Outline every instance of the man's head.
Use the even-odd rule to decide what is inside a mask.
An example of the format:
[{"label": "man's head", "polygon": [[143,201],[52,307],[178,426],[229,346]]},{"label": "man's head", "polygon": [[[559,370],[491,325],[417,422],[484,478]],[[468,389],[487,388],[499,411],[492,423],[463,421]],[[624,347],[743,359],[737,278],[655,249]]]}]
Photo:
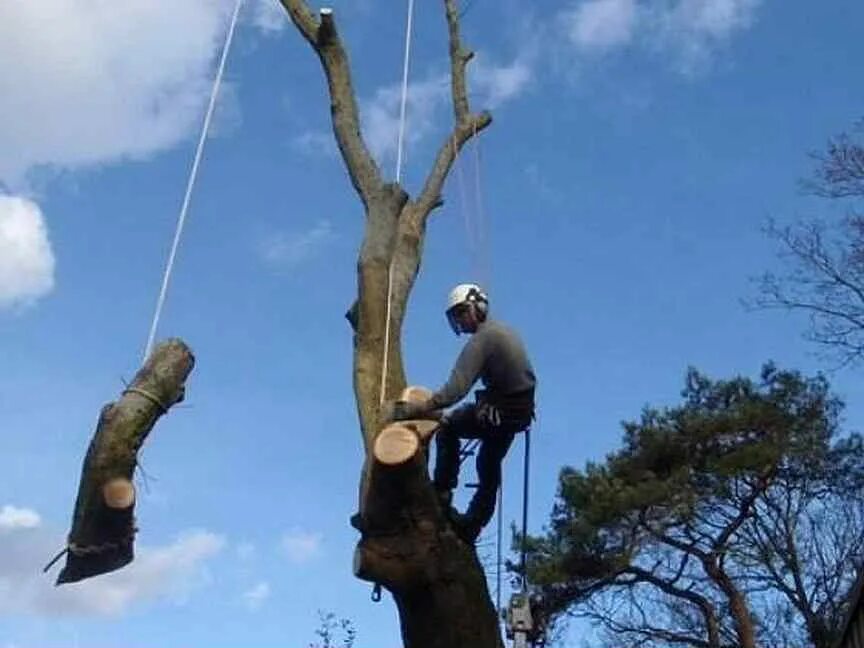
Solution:
[{"label": "man's head", "polygon": [[474,333],[482,322],[486,319],[488,312],[488,297],[477,284],[468,283],[458,285],[451,290],[448,298],[446,314],[448,322],[453,330],[457,335],[464,333]]}]

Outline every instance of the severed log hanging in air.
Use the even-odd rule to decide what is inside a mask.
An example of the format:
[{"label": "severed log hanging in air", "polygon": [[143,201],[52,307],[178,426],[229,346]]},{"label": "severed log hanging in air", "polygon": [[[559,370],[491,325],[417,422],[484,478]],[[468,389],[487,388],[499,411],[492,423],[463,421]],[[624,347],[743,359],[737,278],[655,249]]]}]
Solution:
[{"label": "severed log hanging in air", "polygon": [[193,354],[182,340],[174,338],[157,345],[130,385],[124,390],[119,400],[103,406],[96,430],[84,459],[72,524],[65,549],[66,563],[55,584],[71,583],[119,569],[131,562],[134,556],[135,517],[135,491],[132,479],[137,462],[138,451],[157,421],[170,407],[184,399],[185,381],[196,363]]}]

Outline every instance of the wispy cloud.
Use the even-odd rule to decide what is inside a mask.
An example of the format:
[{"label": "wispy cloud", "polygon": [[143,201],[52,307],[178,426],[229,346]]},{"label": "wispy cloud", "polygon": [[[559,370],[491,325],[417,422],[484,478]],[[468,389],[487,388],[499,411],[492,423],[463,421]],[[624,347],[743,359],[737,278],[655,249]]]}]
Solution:
[{"label": "wispy cloud", "polygon": [[[480,52],[468,68],[469,88],[474,110],[495,109],[523,94],[532,81],[534,56],[527,48],[508,63],[497,63]],[[414,148],[436,131],[449,128],[450,122],[444,113],[451,110],[450,73],[433,72],[409,82],[406,105],[406,125],[404,135],[403,151],[407,160]],[[399,133],[402,91],[401,83],[394,83],[377,89],[369,98],[359,101],[363,135],[371,153],[380,164],[387,165],[396,160]],[[293,146],[303,153],[328,156],[336,154],[337,148],[331,132],[308,131],[294,138]]]},{"label": "wispy cloud", "polygon": [[663,53],[671,58],[675,67],[687,74],[703,69],[710,61],[713,53],[730,39],[733,34],[749,27],[753,24],[761,0],[577,0],[561,11],[558,17],[568,40],[578,53],[583,55],[604,54],[630,47],[638,47]]},{"label": "wispy cloud", "polygon": [[123,569],[91,579],[57,588],[48,576],[40,573],[38,569],[56,550],[63,537],[42,527],[27,527],[20,524],[22,513],[14,511],[10,516],[20,522],[12,532],[0,533],[0,615],[15,614],[53,617],[73,615],[96,616],[116,616],[148,602],[166,600],[178,605],[184,604],[196,589],[207,584],[209,577],[206,568],[207,561],[220,552],[225,544],[221,536],[202,530],[185,532],[170,544],[156,547],[137,546],[135,561]]},{"label": "wispy cloud", "polygon": [[9,505],[4,505],[0,512],[0,533],[14,531],[20,529],[31,529],[39,527],[41,523],[41,519],[38,513],[30,509],[17,507]]},{"label": "wispy cloud", "polygon": [[[397,149],[401,104],[401,85],[393,84],[377,90],[371,99],[362,103],[361,112],[363,123],[363,131],[372,154],[380,161],[395,158]],[[435,125],[435,114],[449,97],[449,76],[442,74],[437,74],[409,84],[406,105],[407,119],[405,133],[405,145],[411,145],[416,143],[428,135]]]},{"label": "wispy cloud", "polygon": [[54,288],[55,259],[48,236],[46,223],[39,206],[25,198],[0,194],[0,308],[29,304],[49,293]]},{"label": "wispy cloud", "polygon": [[290,562],[297,564],[304,564],[316,558],[321,554],[323,537],[320,533],[312,533],[297,529],[293,529],[283,535],[281,545]]},{"label": "wispy cloud", "polygon": [[284,8],[278,0],[255,0],[251,4],[251,23],[266,35],[272,35],[281,32],[288,24],[288,17]]},{"label": "wispy cloud", "polygon": [[326,246],[335,236],[334,228],[329,220],[320,220],[312,228],[305,231],[287,233],[281,232],[270,236],[260,244],[260,253],[265,263],[276,270],[290,270],[312,258],[323,251]]},{"label": "wispy cloud", "polygon": [[248,609],[253,610],[259,609],[270,596],[271,592],[271,588],[268,582],[262,581],[243,593],[242,597],[244,602]]},{"label": "wispy cloud", "polygon": [[527,90],[533,77],[534,56],[532,50],[525,50],[509,64],[496,64],[488,61],[482,54],[478,55],[475,63],[469,67],[469,85],[475,91],[474,95],[479,108],[486,109],[494,109],[519,96]]},{"label": "wispy cloud", "polygon": [[243,119],[236,83],[228,81],[223,81],[220,86],[212,118],[208,132],[208,137],[212,138],[229,137],[241,128]]},{"label": "wispy cloud", "polygon": [[673,52],[677,66],[682,73],[689,74],[700,71],[708,65],[715,50],[723,46],[735,33],[751,27],[754,23],[761,0],[679,0],[670,6],[662,7],[652,7],[648,14],[648,19],[654,32],[654,41],[667,50]]},{"label": "wispy cloud", "polygon": [[578,48],[585,51],[606,51],[629,43],[634,36],[637,20],[637,0],[589,0],[575,5],[564,11],[562,15],[571,42]]},{"label": "wispy cloud", "polygon": [[307,155],[314,156],[333,157],[338,154],[338,148],[333,135],[331,131],[307,131],[293,138],[292,143],[293,147],[299,152]]}]

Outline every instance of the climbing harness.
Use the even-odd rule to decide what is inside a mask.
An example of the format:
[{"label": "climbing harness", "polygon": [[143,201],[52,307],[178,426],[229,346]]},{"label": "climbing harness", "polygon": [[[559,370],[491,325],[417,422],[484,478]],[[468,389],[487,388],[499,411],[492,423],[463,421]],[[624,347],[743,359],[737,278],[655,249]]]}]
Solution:
[{"label": "climbing harness", "polygon": [[203,153],[222,79],[228,55],[233,38],[243,0],[237,0],[234,9],[221,56],[196,150],[194,157],[177,223],[174,237],[165,269],[161,286],[143,357],[145,361],[152,351],[159,322],[167,293],[168,286],[173,269],[180,240],[184,227],[192,194]]}]

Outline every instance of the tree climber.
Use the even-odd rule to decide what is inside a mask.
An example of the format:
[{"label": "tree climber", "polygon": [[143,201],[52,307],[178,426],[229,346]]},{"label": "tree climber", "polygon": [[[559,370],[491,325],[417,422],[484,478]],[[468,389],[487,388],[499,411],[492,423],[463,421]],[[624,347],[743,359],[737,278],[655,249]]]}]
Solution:
[{"label": "tree climber", "polygon": [[[522,340],[514,330],[502,323],[488,318],[489,302],[487,296],[477,284],[459,284],[450,292],[446,313],[447,320],[456,335],[466,333],[472,335],[462,350],[446,384],[425,401],[400,401],[393,410],[394,420],[415,419],[455,404],[465,397],[479,378],[486,388],[475,391],[475,402],[462,405],[444,414],[436,434],[436,461],[434,473],[434,484],[440,500],[448,511],[459,536],[472,543],[494,514],[498,487],[501,481],[501,464],[516,434],[528,428],[534,417],[534,397],[536,377]],[[452,491],[458,484],[460,439],[480,439],[476,463],[479,485],[465,513],[461,514],[450,507]]]}]

